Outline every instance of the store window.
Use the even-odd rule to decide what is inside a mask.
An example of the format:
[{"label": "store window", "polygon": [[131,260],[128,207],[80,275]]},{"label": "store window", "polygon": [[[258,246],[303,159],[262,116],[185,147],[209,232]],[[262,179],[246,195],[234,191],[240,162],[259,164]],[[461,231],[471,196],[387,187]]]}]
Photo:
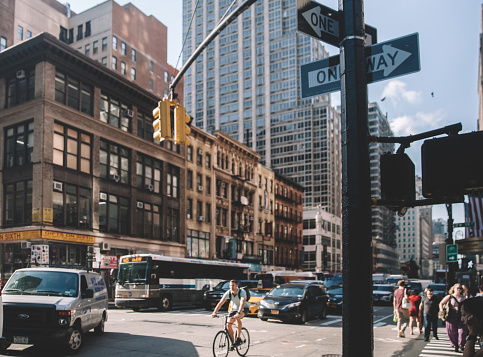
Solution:
[{"label": "store window", "polygon": [[172,208],[168,208],[166,212],[166,238],[168,241],[181,243],[180,236],[180,215],[179,210]]},{"label": "store window", "polygon": [[126,132],[131,132],[131,125],[133,113],[131,105],[120,101],[105,94],[101,94],[100,113],[100,120],[122,130]]},{"label": "store window", "polygon": [[122,146],[101,139],[100,144],[100,177],[110,179],[125,184],[129,184],[130,172],[130,150]]},{"label": "store window", "polygon": [[153,135],[153,129],[152,122],[153,124],[153,119],[152,115],[147,115],[143,113],[141,113],[138,109],[137,120],[137,136],[143,138],[148,141],[153,142],[154,142]]},{"label": "store window", "polygon": [[93,115],[93,102],[94,92],[92,86],[88,85],[77,79],[69,76],[59,71],[56,71],[55,82],[55,100],[58,102],[80,111],[86,114]]},{"label": "store window", "polygon": [[56,122],[54,125],[53,161],[54,164],[83,172],[89,174],[91,173],[91,165],[92,137],[88,134]]},{"label": "store window", "polygon": [[57,266],[61,267],[66,265],[74,267],[80,267],[84,268],[86,266],[87,252],[87,247],[84,245],[71,244],[57,243],[49,243],[49,258],[50,266]]},{"label": "store window", "polygon": [[27,181],[20,181],[12,183],[8,183],[4,185],[3,227],[23,226],[32,225],[32,180]]},{"label": "store window", "polygon": [[101,192],[99,202],[99,232],[112,233],[129,234],[130,221],[129,208],[129,199],[124,197],[103,192]]},{"label": "store window", "polygon": [[187,257],[196,258],[209,258],[210,254],[209,247],[210,237],[210,233],[203,232],[194,230],[188,230],[187,239]]},{"label": "store window", "polygon": [[162,162],[158,160],[152,158],[138,153],[138,156],[136,168],[136,184],[138,189],[143,190],[159,193],[162,191],[161,181],[162,173]]},{"label": "store window", "polygon": [[13,77],[7,79],[7,104],[6,102],[8,108],[13,107],[34,99],[35,93],[35,69],[27,70],[22,69],[15,72]]},{"label": "store window", "polygon": [[53,202],[53,225],[60,227],[70,227],[82,229],[91,229],[92,216],[91,211],[92,191],[88,188],[78,187],[78,186],[66,183],[54,181]]},{"label": "store window", "polygon": [[160,214],[161,210],[159,205],[154,204],[146,202],[142,202],[138,201],[136,207],[136,234],[144,238],[151,238],[155,240],[161,240],[161,227]]},{"label": "store window", "polygon": [[16,126],[5,129],[5,168],[9,168],[32,164],[32,157],[34,141],[34,125],[33,120],[29,122],[23,123]]}]

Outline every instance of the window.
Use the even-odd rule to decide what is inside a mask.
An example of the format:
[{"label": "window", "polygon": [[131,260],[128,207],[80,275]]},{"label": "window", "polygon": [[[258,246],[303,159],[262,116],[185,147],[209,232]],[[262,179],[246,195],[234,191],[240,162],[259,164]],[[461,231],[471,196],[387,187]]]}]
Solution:
[{"label": "window", "polygon": [[193,146],[189,145],[187,148],[187,160],[191,162],[193,161]]},{"label": "window", "polygon": [[123,103],[118,100],[107,95],[101,93],[100,114],[100,120],[122,130],[126,132],[131,132],[132,110],[130,105]]},{"label": "window", "polygon": [[32,32],[28,30],[27,31],[26,38],[28,39],[32,37]]},{"label": "window", "polygon": [[206,156],[205,160],[205,164],[206,168],[211,168],[211,154],[207,153]]},{"label": "window", "polygon": [[91,224],[92,220],[91,213],[91,201],[92,193],[91,189],[80,187],[66,183],[61,184],[62,189],[54,189],[53,194],[53,225],[60,227],[71,227],[83,229],[91,229]]},{"label": "window", "polygon": [[192,219],[193,217],[193,201],[190,197],[187,201],[187,217],[188,219]]},{"label": "window", "polygon": [[164,73],[164,81],[167,83],[169,80],[169,74],[166,70]]},{"label": "window", "polygon": [[112,68],[113,70],[117,70],[117,59],[114,55],[112,58]]},{"label": "window", "polygon": [[85,54],[86,56],[90,56],[90,44],[86,44],[85,47]]},{"label": "window", "polygon": [[101,139],[100,144],[100,177],[110,179],[125,184],[130,184],[130,150],[124,147]]},{"label": "window", "polygon": [[129,199],[121,196],[101,192],[99,204],[99,231],[102,232],[115,233],[128,234],[130,233],[129,228],[130,217],[129,212]]},{"label": "window", "polygon": [[149,79],[149,88],[152,92],[153,90],[153,85],[154,87],[153,79]]},{"label": "window", "polygon": [[4,227],[21,226],[32,225],[32,180],[22,181],[4,184],[4,196],[3,217]]},{"label": "window", "polygon": [[201,166],[202,164],[202,160],[203,154],[202,150],[199,149],[197,152],[197,164]]},{"label": "window", "polygon": [[98,53],[98,41],[94,41],[93,44],[93,53],[94,55]]},{"label": "window", "polygon": [[35,70],[20,70],[14,73],[14,77],[9,78],[7,81],[7,107],[12,107],[23,103],[30,100],[34,99],[35,93]]},{"label": "window", "polygon": [[136,80],[136,70],[135,68],[131,68],[131,80],[134,81]]},{"label": "window", "polygon": [[177,210],[173,208],[168,208],[166,214],[166,219],[167,225],[166,229],[167,233],[166,239],[169,241],[176,242],[180,242],[180,231],[179,227],[180,217],[179,210]]},{"label": "window", "polygon": [[121,51],[122,55],[126,55],[126,44],[123,42],[121,42]]},{"label": "window", "polygon": [[56,122],[54,123],[53,156],[53,164],[66,167],[70,169],[77,170],[89,174],[91,173],[91,153],[92,149],[91,136],[88,134]]},{"label": "window", "polygon": [[135,62],[136,60],[136,50],[134,49],[132,49],[132,54],[131,58],[132,56],[132,61]]},{"label": "window", "polygon": [[17,36],[18,36],[18,40],[23,40],[23,27],[19,25],[18,27],[18,31]]},{"label": "window", "polygon": [[198,231],[192,230],[188,230],[187,235],[187,256],[193,258],[209,258],[210,256],[209,244],[210,240],[210,234],[205,232]]},{"label": "window", "polygon": [[107,49],[108,42],[108,38],[107,37],[103,37],[105,38],[102,38],[102,51],[106,51]]},{"label": "window", "polygon": [[153,68],[154,64],[153,66],[153,61],[150,60],[149,64],[149,68],[151,73],[153,72]]},{"label": "window", "polygon": [[138,157],[136,167],[136,185],[138,189],[151,191],[157,193],[162,193],[162,162],[153,158],[138,153]]},{"label": "window", "polygon": [[[160,213],[161,211],[160,206],[155,204],[145,202],[138,202],[136,212],[136,235],[140,236],[144,238],[148,238],[157,240],[161,240],[161,217]],[[142,203],[142,205],[138,204]]]},{"label": "window", "polygon": [[187,187],[188,189],[192,189],[193,187],[193,171],[189,170],[187,172]]},{"label": "window", "polygon": [[179,180],[179,168],[175,166],[171,165],[168,166],[167,181],[167,196],[170,197],[174,198],[178,198]]},{"label": "window", "polygon": [[91,21],[87,21],[86,24],[86,26],[85,37],[89,37],[91,34]]},{"label": "window", "polygon": [[152,127],[153,120],[152,116],[148,115],[145,114],[138,111],[138,115],[137,136],[149,141],[152,142],[154,141],[153,136],[153,125]]},{"label": "window", "polygon": [[126,75],[126,64],[125,62],[121,62],[121,73],[122,75]]},{"label": "window", "polygon": [[198,217],[203,216],[202,203],[201,201],[197,201],[197,213]]},{"label": "window", "polygon": [[207,222],[211,222],[211,204],[207,203],[206,204],[205,221]]},{"label": "window", "polygon": [[102,57],[101,63],[103,63],[101,64],[107,67],[107,57]]},{"label": "window", "polygon": [[207,176],[206,177],[206,185],[204,189],[205,193],[209,195],[211,195],[211,177]]},{"label": "window", "polygon": [[115,36],[113,36],[112,41],[112,45],[114,50],[117,50],[118,45],[117,44],[117,37]]},{"label": "window", "polygon": [[27,123],[23,123],[19,125],[5,129],[5,168],[9,168],[26,165],[32,163],[32,157],[34,141],[34,123],[32,121]]},{"label": "window", "polygon": [[67,29],[61,26],[60,25],[59,40],[66,43],[70,43],[68,41],[68,35]]},{"label": "window", "polygon": [[93,88],[90,86],[78,80],[56,70],[55,85],[55,100],[58,102],[92,116],[93,114],[93,106],[92,102],[93,98]]},{"label": "window", "polygon": [[1,36],[0,39],[0,51],[2,51],[6,49],[7,47],[7,39],[5,37]]},{"label": "window", "polygon": [[78,25],[77,40],[78,41],[83,39],[83,25],[81,24],[82,25]]}]

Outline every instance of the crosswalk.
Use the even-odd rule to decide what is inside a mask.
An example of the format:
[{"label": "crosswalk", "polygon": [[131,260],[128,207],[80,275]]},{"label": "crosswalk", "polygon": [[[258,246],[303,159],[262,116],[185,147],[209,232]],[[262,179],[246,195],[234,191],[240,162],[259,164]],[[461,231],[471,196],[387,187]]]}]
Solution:
[{"label": "crosswalk", "polygon": [[450,346],[450,342],[445,332],[442,328],[440,331],[444,333],[438,333],[439,341],[433,338],[428,342],[419,355],[419,357],[435,357],[458,356],[462,357],[462,352],[455,352],[453,347]]}]

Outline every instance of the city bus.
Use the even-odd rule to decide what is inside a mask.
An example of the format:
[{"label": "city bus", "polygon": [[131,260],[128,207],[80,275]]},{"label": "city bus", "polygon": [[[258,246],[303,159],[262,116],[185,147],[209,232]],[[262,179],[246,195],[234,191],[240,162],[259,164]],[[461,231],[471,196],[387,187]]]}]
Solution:
[{"label": "city bus", "polygon": [[162,310],[170,310],[173,306],[202,305],[203,293],[222,280],[241,279],[247,279],[249,275],[249,265],[247,264],[208,260],[180,258],[151,254],[137,254],[120,257],[115,293],[115,306],[120,307],[126,307],[138,312],[142,308],[156,307]]},{"label": "city bus", "polygon": [[256,275],[255,280],[262,280],[262,286],[265,288],[270,288],[275,286],[281,284],[287,283],[293,280],[317,280],[317,275],[312,272],[305,272],[283,271],[268,271],[265,273],[261,273]]}]

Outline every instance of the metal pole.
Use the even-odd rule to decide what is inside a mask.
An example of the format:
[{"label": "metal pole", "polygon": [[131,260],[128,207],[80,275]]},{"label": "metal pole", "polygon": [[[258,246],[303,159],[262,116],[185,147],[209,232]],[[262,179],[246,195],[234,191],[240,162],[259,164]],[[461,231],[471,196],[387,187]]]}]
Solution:
[{"label": "metal pole", "polygon": [[343,347],[342,351],[344,357],[361,356],[373,356],[373,311],[372,288],[372,237],[369,163],[368,110],[364,47],[365,41],[363,6],[363,0],[339,0],[339,10],[342,10],[345,32],[340,46],[341,78],[342,127],[342,165],[343,243]]},{"label": "metal pole", "polygon": [[[449,291],[449,288],[456,283],[456,270],[457,262],[450,262],[452,263],[447,262],[446,285],[446,291]],[[445,240],[446,245],[450,244],[454,244],[453,237],[453,221],[452,208],[452,204],[446,204],[448,215],[447,227],[448,235],[446,241]]]}]

